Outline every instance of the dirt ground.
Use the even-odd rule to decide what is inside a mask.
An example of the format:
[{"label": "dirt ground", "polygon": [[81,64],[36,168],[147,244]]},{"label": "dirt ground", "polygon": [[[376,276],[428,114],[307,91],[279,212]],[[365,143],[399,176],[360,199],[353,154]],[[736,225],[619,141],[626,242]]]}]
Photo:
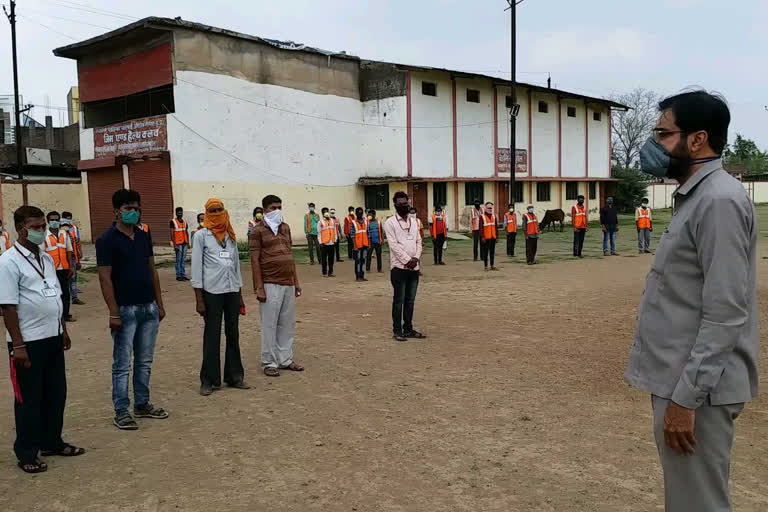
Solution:
[{"label": "dirt ground", "polygon": [[[447,255],[448,267],[426,265],[417,300],[416,324],[430,339],[399,344],[390,339],[390,286],[387,273],[370,275],[368,283],[354,283],[351,261],[339,265],[336,280],[321,279],[319,267],[299,266],[305,294],[299,299],[296,357],[308,370],[270,379],[259,372],[259,326],[256,299],[246,284],[248,312],[241,325],[241,346],[251,391],[222,390],[207,398],[198,395],[202,321],[195,315],[193,294],[188,284],[174,282],[171,268],[161,270],[167,317],[161,326],[152,378],[152,402],[169,410],[168,421],[141,420],[139,432],[120,432],[111,425],[111,341],[95,275],[82,287],[87,306],[73,307],[78,321],[70,327],[74,345],[67,357],[69,392],[64,438],[90,450],[81,459],[49,459],[49,472],[30,477],[17,470],[11,448],[13,437],[12,393],[3,364],[0,391],[0,507],[10,511],[152,512],[225,510],[232,511],[638,511],[663,510],[663,486],[652,434],[650,398],[626,386],[622,379],[649,257],[630,254],[626,256],[555,262],[531,267],[509,264],[500,256],[501,272],[487,274],[467,259],[467,245]],[[763,395],[748,406],[737,422],[732,472],[732,493],[736,511],[768,511],[768,399]],[[762,333],[768,332],[768,287],[760,285]],[[768,276],[768,260],[759,260],[761,278]],[[768,364],[764,349],[761,364],[764,379]],[[250,283],[250,269],[244,265],[246,283]]]}]

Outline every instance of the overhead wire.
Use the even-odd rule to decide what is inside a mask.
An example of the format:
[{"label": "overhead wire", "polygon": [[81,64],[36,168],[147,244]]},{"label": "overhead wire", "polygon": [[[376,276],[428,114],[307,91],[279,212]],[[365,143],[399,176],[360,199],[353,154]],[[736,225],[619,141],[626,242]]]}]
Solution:
[{"label": "overhead wire", "polygon": [[139,18],[113,11],[101,9],[84,4],[73,2],[66,0],[49,0],[49,3],[65,8],[73,10],[80,11],[103,16],[108,16],[124,20],[125,21],[137,21]]},{"label": "overhead wire", "polygon": [[114,28],[101,25],[94,24],[80,20],[76,20],[69,18],[57,16],[46,12],[34,9],[27,7],[23,10],[36,13],[39,15],[63,21],[66,21],[78,24],[85,25],[106,30],[114,30]]},{"label": "overhead wire", "polygon": [[22,14],[16,13],[17,16],[30,22],[38,25],[48,30],[68,38],[74,40],[78,39],[77,38],[59,31],[51,27],[33,19]]}]

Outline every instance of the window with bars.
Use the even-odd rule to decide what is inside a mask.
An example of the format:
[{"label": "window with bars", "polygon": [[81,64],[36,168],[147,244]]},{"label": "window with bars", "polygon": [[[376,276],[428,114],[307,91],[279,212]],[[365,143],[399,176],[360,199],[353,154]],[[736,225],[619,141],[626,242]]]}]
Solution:
[{"label": "window with bars", "polygon": [[466,100],[467,102],[478,103],[480,102],[480,94],[479,90],[467,89],[466,94]]},{"label": "window with bars", "polygon": [[578,196],[578,182],[566,182],[566,200],[576,200]]},{"label": "window with bars", "polygon": [[436,83],[430,82],[422,82],[422,93],[423,95],[432,96],[437,96],[437,88]]},{"label": "window with bars", "polygon": [[544,101],[539,101],[538,104],[538,112],[541,113],[548,113],[548,103]]},{"label": "window with bars", "polygon": [[567,116],[570,117],[575,118],[576,116],[576,108],[571,106],[568,106],[567,109]]},{"label": "window with bars", "polygon": [[514,199],[515,203],[522,203],[524,198],[523,197],[523,182],[519,181],[515,181],[514,192]]},{"label": "window with bars", "polygon": [[484,182],[465,182],[465,205],[473,205],[477,202],[484,203]]},{"label": "window with bars", "polygon": [[447,183],[443,182],[434,182],[433,185],[433,205],[435,206],[439,205],[444,207],[447,203]]},{"label": "window with bars", "polygon": [[542,202],[549,202],[551,199],[551,182],[538,182],[537,185],[537,201]]},{"label": "window with bars", "polygon": [[369,185],[364,187],[365,205],[366,210],[370,209],[381,210],[385,210],[389,209],[389,184],[385,184],[381,185]]},{"label": "window with bars", "polygon": [[593,200],[597,198],[597,182],[589,182],[589,200]]}]

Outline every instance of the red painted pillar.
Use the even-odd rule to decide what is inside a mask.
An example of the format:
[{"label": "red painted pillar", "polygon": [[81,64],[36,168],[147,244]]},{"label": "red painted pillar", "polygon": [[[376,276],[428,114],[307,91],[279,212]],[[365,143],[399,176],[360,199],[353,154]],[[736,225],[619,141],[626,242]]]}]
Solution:
[{"label": "red painted pillar", "polygon": [[409,70],[406,74],[406,121],[407,143],[407,175],[412,177],[412,133],[411,118],[412,114],[411,99],[412,95],[411,90],[411,73]]}]

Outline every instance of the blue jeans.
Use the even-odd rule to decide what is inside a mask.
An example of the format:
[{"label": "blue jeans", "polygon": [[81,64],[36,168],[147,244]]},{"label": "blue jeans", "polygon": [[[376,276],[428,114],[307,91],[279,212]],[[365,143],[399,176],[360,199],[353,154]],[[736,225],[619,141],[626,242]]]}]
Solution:
[{"label": "blue jeans", "polygon": [[355,274],[356,278],[360,279],[364,278],[366,259],[367,251],[368,247],[363,247],[358,250],[354,250],[354,264]]},{"label": "blue jeans", "polygon": [[175,245],[175,260],[176,278],[185,277],[185,262],[187,251],[187,244],[182,244],[180,245]]},{"label": "blue jeans", "polygon": [[603,234],[603,252],[606,253],[608,252],[608,244],[610,239],[610,251],[613,255],[616,251],[615,246],[616,236],[616,232],[615,228],[610,227],[606,225],[606,230]]},{"label": "blue jeans", "polygon": [[70,267],[73,272],[73,276],[71,277],[69,282],[70,286],[70,294],[71,300],[76,300],[78,297],[77,282],[77,278],[76,259],[74,255],[70,259]]},{"label": "blue jeans", "polygon": [[159,326],[159,311],[156,302],[147,304],[127,306],[120,306],[120,313],[122,325],[120,329],[112,332],[113,344],[112,384],[112,397],[115,411],[117,416],[127,413],[130,405],[129,392],[129,380],[132,352],[134,364],[133,378],[134,408],[144,408],[150,403],[149,384],[155,344]]}]

